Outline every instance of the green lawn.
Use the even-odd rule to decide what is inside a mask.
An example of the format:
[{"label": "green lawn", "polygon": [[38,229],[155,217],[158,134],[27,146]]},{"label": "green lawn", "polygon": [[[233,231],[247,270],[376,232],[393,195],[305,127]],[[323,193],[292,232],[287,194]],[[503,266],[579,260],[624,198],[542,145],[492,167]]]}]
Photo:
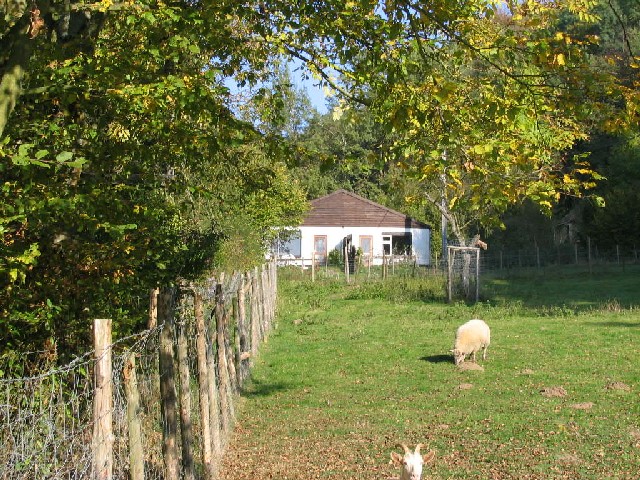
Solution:
[{"label": "green lawn", "polygon": [[[288,281],[281,275],[278,327],[263,347],[238,412],[238,424],[225,457],[222,479],[396,479],[399,471],[387,463],[396,443],[424,443],[438,454],[422,478],[529,479],[640,479],[640,271],[627,268],[590,275],[585,271],[535,273],[529,276],[485,279],[482,303],[446,305],[439,296],[441,279],[393,279],[383,283],[347,285],[339,282]],[[449,355],[456,327],[474,316],[484,319],[492,327],[492,342],[484,371],[459,371]]]}]

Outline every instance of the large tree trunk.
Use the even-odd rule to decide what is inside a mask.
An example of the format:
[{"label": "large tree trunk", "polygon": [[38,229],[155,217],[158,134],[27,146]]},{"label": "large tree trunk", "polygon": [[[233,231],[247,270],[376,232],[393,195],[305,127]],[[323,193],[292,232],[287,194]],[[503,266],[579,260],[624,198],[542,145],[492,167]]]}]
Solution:
[{"label": "large tree trunk", "polygon": [[[448,207],[447,202],[441,201],[429,194],[425,196],[431,203],[437,207],[446,221],[452,233],[456,239],[460,247],[473,246],[474,241],[467,245],[467,240],[455,216]],[[470,299],[472,296],[470,278],[471,280],[471,255],[468,253],[463,253],[462,278],[462,286],[465,298]],[[443,251],[443,258],[448,253]]]},{"label": "large tree trunk", "polygon": [[[83,45],[77,45],[65,55],[70,56],[76,55],[79,49],[88,52],[92,52],[94,38],[102,26],[106,17],[105,13],[98,10],[96,6],[83,5],[87,9],[79,9],[80,3],[73,3],[66,0],[39,0],[35,3],[28,2],[20,3],[15,0],[6,0],[5,9],[16,18],[22,10],[22,16],[5,32],[0,31],[0,138],[4,132],[10,117],[22,93],[22,82],[27,73],[30,60],[37,42],[38,34],[42,35],[45,30],[54,31],[60,49],[73,40],[82,39],[87,40]],[[111,9],[121,9],[122,5],[115,5]],[[43,19],[48,19],[46,26]]]},{"label": "large tree trunk", "polygon": [[26,12],[21,20],[13,26],[7,34],[0,42],[2,49],[8,48],[9,53],[5,63],[0,66],[0,138],[6,127],[8,120],[16,105],[21,93],[21,84],[26,72],[30,57],[33,51],[35,40],[30,38],[28,33],[29,25],[29,18],[30,14]]}]

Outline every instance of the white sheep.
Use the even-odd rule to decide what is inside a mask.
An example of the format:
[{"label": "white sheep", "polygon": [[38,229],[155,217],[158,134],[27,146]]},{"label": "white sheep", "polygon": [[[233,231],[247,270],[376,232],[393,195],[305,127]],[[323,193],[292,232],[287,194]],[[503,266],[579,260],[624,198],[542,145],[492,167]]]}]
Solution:
[{"label": "white sheep", "polygon": [[477,319],[472,319],[459,327],[456,332],[454,347],[452,351],[456,365],[461,364],[469,354],[475,363],[476,360],[476,352],[483,348],[483,360],[486,360],[487,349],[490,343],[490,328],[483,320]]},{"label": "white sheep", "polygon": [[404,454],[402,455],[396,452],[391,452],[391,462],[397,466],[401,466],[401,473],[400,480],[420,480],[422,474],[423,464],[431,462],[435,456],[435,451],[431,450],[427,454],[423,455],[420,454],[420,449],[423,444],[417,444],[413,453],[406,444],[399,444],[404,450]]}]

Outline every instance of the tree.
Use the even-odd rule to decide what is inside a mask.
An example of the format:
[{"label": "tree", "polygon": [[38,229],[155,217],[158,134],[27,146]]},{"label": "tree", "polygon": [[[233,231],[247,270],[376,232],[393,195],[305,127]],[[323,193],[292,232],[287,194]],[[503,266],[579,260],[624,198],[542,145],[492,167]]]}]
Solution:
[{"label": "tree", "polygon": [[[217,69],[235,70],[240,62],[256,62],[253,77],[258,78],[265,49],[256,51],[239,25],[244,6],[219,2],[213,5],[126,4],[104,14],[99,30],[82,44],[54,41],[43,33],[27,40],[37,42],[24,75],[21,97],[15,96],[2,145],[3,199],[0,212],[2,218],[0,323],[5,349],[32,349],[52,337],[61,351],[72,352],[86,341],[88,317],[111,316],[118,334],[137,329],[144,320],[140,299],[151,287],[195,279],[222,265],[234,268],[242,261],[256,263],[271,226],[298,219],[306,207],[300,189],[287,178],[284,153],[250,124],[237,120],[227,105],[228,92]],[[240,222],[258,232],[245,240],[245,249],[233,259],[228,254]]]},{"label": "tree", "polygon": [[[273,78],[282,58],[299,60],[319,81],[332,86],[344,101],[367,106],[393,143],[392,160],[430,188],[446,173],[445,204],[449,210],[472,212],[488,224],[513,200],[527,196],[546,206],[563,193],[576,195],[595,178],[589,167],[557,154],[588,134],[589,118],[619,126],[631,123],[637,111],[637,94],[632,85],[613,81],[609,71],[593,72],[583,54],[593,47],[591,37],[575,38],[556,28],[560,7],[552,2],[508,2],[506,14],[502,2],[440,0],[429,5],[411,0],[295,2],[280,0],[238,2],[234,0],[206,1],[96,3],[38,0],[36,6],[6,1],[0,26],[0,154],[2,158],[2,186],[0,263],[2,282],[0,323],[17,343],[50,336],[75,344],[89,316],[110,315],[121,330],[134,329],[140,313],[124,293],[205,275],[219,257],[229,264],[230,243],[245,224],[263,228],[254,243],[268,236],[266,225],[295,221],[304,209],[299,187],[287,175],[297,148],[290,142],[295,131],[278,122],[290,97],[283,82]],[[370,189],[380,170],[359,163],[361,156],[380,147],[359,142],[357,148],[330,146],[330,154],[345,153],[338,164],[345,183],[365,179],[362,186]],[[242,121],[233,106],[226,79],[256,88],[262,121]],[[571,0],[570,10],[587,21],[592,20],[587,0]],[[270,95],[270,85],[279,86],[281,95]]]},{"label": "tree", "polygon": [[[425,195],[446,216],[459,243],[464,245],[467,237],[464,225],[478,223],[494,227],[508,205],[527,196],[548,211],[561,195],[579,195],[600,177],[579,157],[573,158],[563,153],[587,137],[596,120],[604,120],[611,109],[601,103],[605,85],[611,85],[610,79],[589,68],[585,52],[590,45],[589,38],[575,40],[556,28],[556,9],[549,4],[514,3],[510,12],[486,4],[482,10],[478,4],[459,10],[432,11],[407,2],[395,18],[398,24],[406,25],[406,39],[384,54],[390,62],[368,88],[372,106],[381,119],[386,117],[396,139],[394,160],[425,184]],[[449,22],[440,21],[438,15],[458,14]],[[362,62],[369,66],[374,59],[365,58]]]}]

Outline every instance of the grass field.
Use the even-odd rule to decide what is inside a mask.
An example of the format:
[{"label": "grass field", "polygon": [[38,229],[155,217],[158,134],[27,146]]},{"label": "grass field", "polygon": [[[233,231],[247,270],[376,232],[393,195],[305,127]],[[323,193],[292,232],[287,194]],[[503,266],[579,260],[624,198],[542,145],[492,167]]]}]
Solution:
[{"label": "grass field", "polygon": [[[437,453],[434,463],[425,468],[424,479],[639,479],[640,471],[640,269],[625,268],[590,275],[580,270],[485,279],[482,302],[475,305],[443,303],[441,278],[399,279],[348,286],[339,282],[280,281],[279,325],[262,349],[238,412],[238,424],[226,454],[221,479],[396,479],[400,473],[388,463],[397,442],[422,443]],[[449,353],[457,326],[472,317],[481,317],[492,327],[492,343],[482,372],[457,370]]]}]

